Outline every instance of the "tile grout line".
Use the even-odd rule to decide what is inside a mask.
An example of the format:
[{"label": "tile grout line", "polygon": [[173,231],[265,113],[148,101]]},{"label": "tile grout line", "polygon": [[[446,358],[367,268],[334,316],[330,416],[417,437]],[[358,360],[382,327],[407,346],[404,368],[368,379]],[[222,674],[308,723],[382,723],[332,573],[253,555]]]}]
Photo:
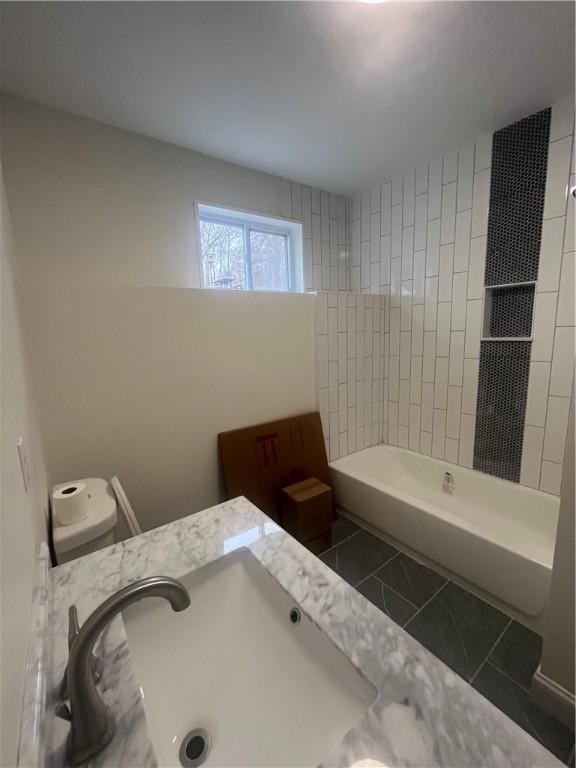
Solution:
[{"label": "tile grout line", "polygon": [[445,583],[425,602],[409,620],[404,626],[405,629],[439,593],[449,584],[454,583],[447,579],[446,579]]},{"label": "tile grout line", "polygon": [[[384,586],[391,591],[397,596],[406,602],[417,611],[419,610],[417,605],[416,605],[403,595],[391,586],[374,575],[374,577],[379,581],[382,586]],[[389,562],[394,559],[395,555],[388,563]]]},{"label": "tile grout line", "polygon": [[[399,591],[377,576],[375,575],[377,571],[372,575],[379,581],[398,596],[415,608],[417,612],[420,610],[418,606],[409,599],[400,593]],[[406,553],[401,550],[399,550],[395,556],[389,560],[386,564],[390,562],[399,555],[403,555],[407,557],[415,562],[419,565],[425,567],[414,558],[412,558]],[[428,569],[435,573],[438,573],[432,569]]]},{"label": "tile grout line", "polygon": [[509,681],[529,695],[531,695],[531,690],[520,683],[499,667],[492,661],[488,657],[482,664],[482,668],[487,664],[490,666]]},{"label": "tile grout line", "polygon": [[474,681],[487,662],[490,656],[495,649],[502,638],[512,623],[513,619],[510,617],[508,622],[488,652],[485,658],[480,664],[478,668],[472,677],[469,681],[470,685],[472,685]]},{"label": "tile grout line", "polygon": [[348,536],[343,539],[325,550],[318,555],[319,558],[324,556],[326,554],[339,546],[343,543],[347,541],[364,529],[358,526],[358,530],[355,531]]},{"label": "tile grout line", "polygon": [[375,570],[364,577],[358,582],[354,585],[352,585],[355,589],[365,581],[370,578],[374,576],[376,572],[396,558],[400,553],[399,549],[394,554],[384,562],[379,565]]},{"label": "tile grout line", "polygon": [[[383,563],[354,586],[355,589],[366,580],[372,576],[376,578],[384,584],[412,606],[417,609],[416,613],[410,618],[409,622],[449,583],[454,583],[450,579],[429,566],[422,563],[414,557],[386,539],[373,533],[367,529],[360,527],[360,530],[365,530],[375,536],[388,545],[393,547],[397,550],[395,554]],[[376,572],[389,563],[399,555],[404,555],[421,566],[427,568],[441,578],[445,579],[445,582],[420,608],[392,587],[375,576]]]}]

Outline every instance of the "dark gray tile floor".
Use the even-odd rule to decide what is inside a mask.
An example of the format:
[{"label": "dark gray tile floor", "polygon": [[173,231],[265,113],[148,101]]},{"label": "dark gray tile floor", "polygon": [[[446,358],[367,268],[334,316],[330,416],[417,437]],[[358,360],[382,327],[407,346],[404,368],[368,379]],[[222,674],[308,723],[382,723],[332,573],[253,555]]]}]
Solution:
[{"label": "dark gray tile floor", "polygon": [[352,585],[356,586],[364,579],[397,554],[397,550],[389,544],[363,529],[359,529],[355,533],[341,541],[338,545],[334,546],[321,556],[322,560]]},{"label": "dark gray tile floor", "polygon": [[414,616],[418,609],[413,605],[402,597],[395,591],[374,576],[370,576],[356,586],[359,592],[360,592],[380,609],[388,615],[397,623],[403,626]]},{"label": "dark gray tile floor", "polygon": [[407,631],[447,664],[470,683],[506,628],[510,620],[507,616],[454,583],[448,582],[422,609],[406,626]]},{"label": "dark gray tile floor", "polygon": [[350,536],[354,533],[361,529],[350,519],[340,516],[338,516],[332,526],[332,542],[333,546],[339,543]]},{"label": "dark gray tile floor", "polygon": [[397,556],[390,560],[375,573],[375,577],[382,581],[418,608],[423,607],[438,591],[447,581],[446,579],[403,553],[399,552]]},{"label": "dark gray tile floor", "polygon": [[531,678],[539,662],[542,642],[539,636],[494,607],[341,515],[336,521],[333,530],[333,546],[319,556],[323,561],[469,683],[565,763],[574,764],[574,733],[535,705],[530,696]]}]

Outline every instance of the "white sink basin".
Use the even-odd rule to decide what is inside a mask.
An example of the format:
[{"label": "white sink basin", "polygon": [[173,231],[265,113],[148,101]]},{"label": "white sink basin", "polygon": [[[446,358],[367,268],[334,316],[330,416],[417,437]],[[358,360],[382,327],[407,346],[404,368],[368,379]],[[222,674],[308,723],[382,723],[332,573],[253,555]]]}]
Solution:
[{"label": "white sink basin", "polygon": [[365,712],[376,697],[376,690],[353,666],[320,629],[302,613],[300,624],[291,623],[291,610],[296,607],[292,598],[247,549],[240,549],[180,579],[191,595],[191,607],[175,614],[165,600],[148,598],[123,613],[130,648],[144,696],[150,735],[161,766],[180,766],[179,751],[183,738],[194,728],[206,729],[212,741],[204,766],[316,766]]}]

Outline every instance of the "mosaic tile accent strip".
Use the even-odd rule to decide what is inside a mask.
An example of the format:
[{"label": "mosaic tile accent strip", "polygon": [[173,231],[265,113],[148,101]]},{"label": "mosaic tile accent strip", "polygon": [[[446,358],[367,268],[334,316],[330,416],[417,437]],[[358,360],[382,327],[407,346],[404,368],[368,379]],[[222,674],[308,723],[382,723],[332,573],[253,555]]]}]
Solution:
[{"label": "mosaic tile accent strip", "polygon": [[546,179],[551,110],[546,109],[502,129],[494,134],[493,143],[485,281],[487,286],[533,280],[537,279],[546,186]]},{"label": "mosaic tile accent strip", "polygon": [[534,297],[534,285],[522,285],[493,291],[491,299],[490,336],[495,337],[530,337],[532,327],[532,316]]},{"label": "mosaic tile accent strip", "polygon": [[531,342],[506,342],[482,341],[481,348],[473,468],[517,483],[520,477],[530,358]]}]

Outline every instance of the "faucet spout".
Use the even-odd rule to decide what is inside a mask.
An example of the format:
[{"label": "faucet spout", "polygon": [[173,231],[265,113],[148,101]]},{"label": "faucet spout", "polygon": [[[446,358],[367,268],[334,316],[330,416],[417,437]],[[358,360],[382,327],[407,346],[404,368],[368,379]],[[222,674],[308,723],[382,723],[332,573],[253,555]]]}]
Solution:
[{"label": "faucet spout", "polygon": [[68,745],[68,759],[70,764],[74,766],[82,764],[102,751],[112,739],[114,734],[114,720],[97,691],[93,677],[91,660],[94,645],[102,631],[118,613],[144,597],[162,597],[168,600],[174,611],[182,611],[190,605],[190,595],[181,583],[169,577],[156,576],[143,579],[125,587],[107,599],[93,612],[80,629],[72,644],[67,669],[67,677],[72,717]]}]

